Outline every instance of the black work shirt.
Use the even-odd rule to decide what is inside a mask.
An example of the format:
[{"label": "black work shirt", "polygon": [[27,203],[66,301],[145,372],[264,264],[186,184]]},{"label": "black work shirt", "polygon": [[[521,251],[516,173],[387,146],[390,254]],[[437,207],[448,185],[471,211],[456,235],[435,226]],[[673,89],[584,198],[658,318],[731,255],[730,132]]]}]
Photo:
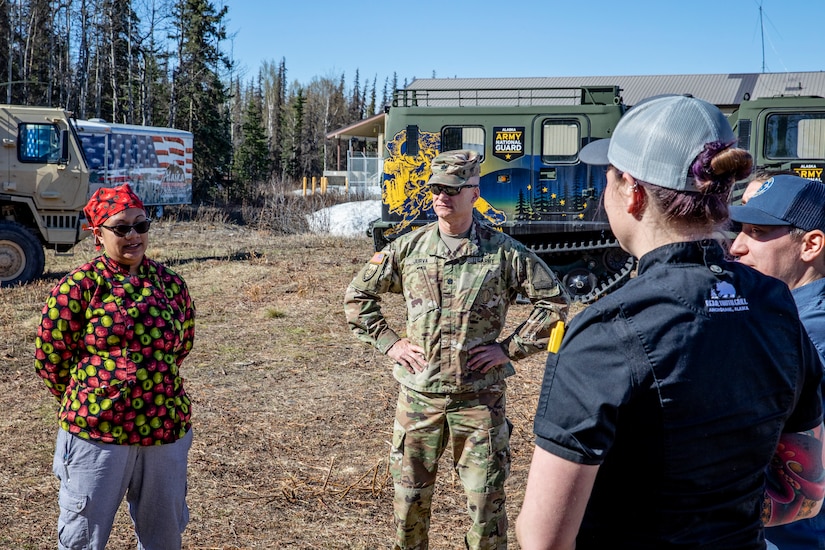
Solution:
[{"label": "black work shirt", "polygon": [[572,321],[558,354],[549,355],[534,427],[538,446],[559,457],[582,464],[601,465],[577,541],[577,548],[764,548],[760,515],[764,492],[765,472],[782,432],[801,432],[818,426],[822,413],[819,384],[823,372],[817,353],[801,324],[790,292],[784,284],[737,263],[725,261],[721,247],[713,241],[670,244],[656,249],[640,258],[637,276],[616,292],[590,306]]}]

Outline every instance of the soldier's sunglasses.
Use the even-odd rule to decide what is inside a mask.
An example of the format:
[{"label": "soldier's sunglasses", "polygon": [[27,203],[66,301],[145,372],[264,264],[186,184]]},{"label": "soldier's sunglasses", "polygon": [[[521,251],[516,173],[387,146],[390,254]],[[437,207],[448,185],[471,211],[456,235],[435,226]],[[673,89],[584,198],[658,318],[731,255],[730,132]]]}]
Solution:
[{"label": "soldier's sunglasses", "polygon": [[471,188],[478,187],[478,185],[461,185],[456,187],[440,185],[441,184],[430,184],[429,188],[431,192],[434,196],[441,195],[439,194],[444,193],[449,196],[455,196],[459,194],[463,189],[467,188]]},{"label": "soldier's sunglasses", "polygon": [[111,226],[102,225],[100,226],[113,232],[117,236],[122,238],[127,236],[134,229],[139,234],[144,234],[148,232],[150,228],[150,220],[145,220],[132,225],[122,224]]}]

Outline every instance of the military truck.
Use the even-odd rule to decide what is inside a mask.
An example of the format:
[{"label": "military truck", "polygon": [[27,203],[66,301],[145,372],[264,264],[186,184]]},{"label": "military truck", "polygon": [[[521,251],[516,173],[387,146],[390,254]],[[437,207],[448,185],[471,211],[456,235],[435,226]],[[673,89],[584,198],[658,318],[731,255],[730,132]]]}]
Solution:
[{"label": "military truck", "polygon": [[0,105],[0,232],[0,287],[31,281],[42,275],[45,267],[44,246],[63,254],[89,235],[82,210],[94,190],[101,186],[113,186],[130,181],[148,205],[187,204],[191,201],[192,142],[190,133],[164,128],[131,127],[94,122],[74,120],[69,112],[55,108],[9,105]]},{"label": "military truck", "polygon": [[7,105],[0,105],[0,174],[0,285],[5,286],[30,281],[43,273],[45,263],[44,246],[49,246],[60,252],[66,252],[83,238],[80,222],[80,213],[88,198],[89,182],[89,171],[81,150],[79,137],[70,123],[70,114],[63,110],[54,108]]},{"label": "military truck", "polygon": [[382,189],[382,218],[372,223],[370,230],[376,250],[406,231],[436,219],[426,183],[430,173],[430,162],[441,150],[472,149],[482,155],[480,184],[481,198],[476,202],[476,215],[526,244],[547,261],[576,299],[587,302],[621,284],[630,274],[636,262],[618,246],[600,204],[606,181],[605,168],[588,166],[578,161],[579,150],[590,141],[609,137],[626,109],[618,86],[594,86],[569,88],[467,89],[396,90],[387,113]]}]

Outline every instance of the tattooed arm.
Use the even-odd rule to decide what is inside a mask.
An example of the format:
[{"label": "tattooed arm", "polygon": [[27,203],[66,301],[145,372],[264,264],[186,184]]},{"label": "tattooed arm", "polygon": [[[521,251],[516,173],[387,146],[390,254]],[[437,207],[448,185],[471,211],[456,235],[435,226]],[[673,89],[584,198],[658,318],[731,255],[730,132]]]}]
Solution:
[{"label": "tattooed arm", "polygon": [[823,433],[825,429],[822,424],[807,432],[783,434],[767,472],[767,484],[762,516],[765,526],[772,526],[784,524],[797,520],[815,516],[820,510],[825,492],[825,471],[823,467],[825,456],[823,441]]}]

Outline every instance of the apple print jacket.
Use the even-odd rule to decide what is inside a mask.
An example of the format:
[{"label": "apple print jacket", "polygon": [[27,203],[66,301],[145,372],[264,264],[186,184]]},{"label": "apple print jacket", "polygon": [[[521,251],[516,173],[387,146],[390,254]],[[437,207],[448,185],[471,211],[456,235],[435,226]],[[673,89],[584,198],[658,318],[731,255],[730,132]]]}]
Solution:
[{"label": "apple print jacket", "polygon": [[66,275],[53,289],[44,307],[35,345],[35,369],[59,403],[58,417],[61,428],[81,438],[100,442],[146,446],[175,442],[191,428],[190,400],[185,391],[178,368],[193,346],[195,309],[183,278],[161,264],[144,257],[135,277],[105,254]]}]

